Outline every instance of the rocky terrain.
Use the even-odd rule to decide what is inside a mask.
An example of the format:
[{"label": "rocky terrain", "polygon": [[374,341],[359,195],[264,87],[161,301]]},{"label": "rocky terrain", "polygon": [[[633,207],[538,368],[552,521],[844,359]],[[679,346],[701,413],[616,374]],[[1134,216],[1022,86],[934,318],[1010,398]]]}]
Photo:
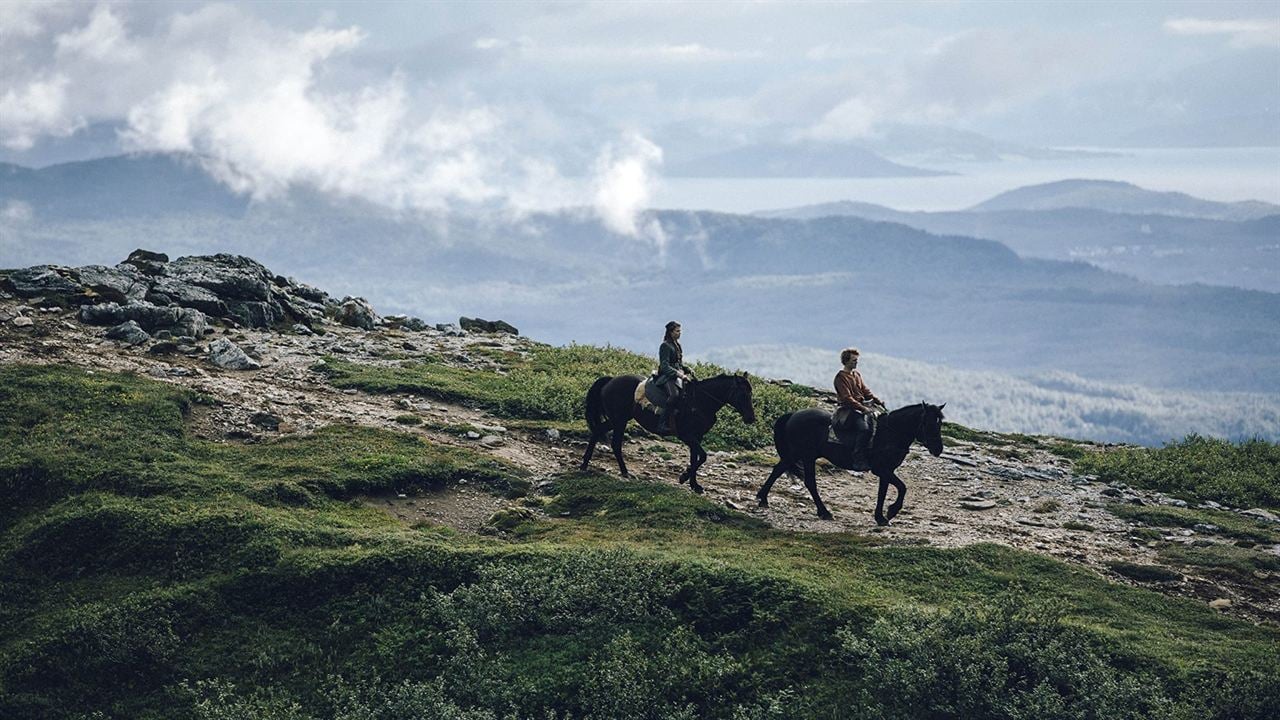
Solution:
[{"label": "rocky terrain", "polygon": [[[210,401],[196,405],[189,423],[197,436],[218,442],[254,444],[340,422],[375,426],[421,434],[441,443],[479,448],[529,470],[540,493],[554,492],[554,475],[575,471],[585,446],[580,436],[555,430],[506,428],[503,419],[466,405],[406,394],[373,394],[335,388],[314,366],[326,355],[362,364],[391,365],[428,357],[461,367],[502,373],[497,351],[524,354],[537,345],[503,322],[467,319],[438,325],[403,316],[381,317],[361,298],[334,299],[322,291],[277,275],[248,258],[225,255],[170,259],[140,250],[116,267],[38,267],[0,272],[0,363],[60,364],[147,376],[191,389]],[[1176,544],[1199,547],[1238,542],[1212,523],[1174,530],[1146,528],[1111,511],[1116,505],[1186,507],[1185,501],[1075,473],[1071,460],[1033,444],[988,443],[975,433],[973,441],[947,438],[947,451],[938,459],[916,447],[899,473],[910,489],[904,509],[891,526],[880,529],[872,519],[876,488],[873,477],[819,465],[819,488],[836,519],[819,521],[803,484],[782,479],[767,509],[756,508],[754,494],[768,473],[772,452],[715,452],[699,475],[709,497],[734,510],[754,515],[779,528],[801,532],[870,534],[887,543],[952,547],[991,542],[1049,555],[1120,582],[1139,582],[1114,571],[1117,563],[1159,566],[1158,548]],[[1280,585],[1263,570],[1241,583],[1199,567],[1181,567],[1143,585],[1167,594],[1194,598],[1228,613],[1257,620],[1280,620]],[[487,519],[513,502],[464,483],[439,493],[365,498],[405,522],[449,525],[464,532],[496,532]],[[638,482],[675,483],[686,456],[684,447],[634,430],[624,450]],[[1271,524],[1277,519],[1265,510],[1207,506]],[[597,470],[616,475],[617,468],[606,448],[592,463]],[[1280,556],[1280,545],[1261,544],[1252,549]]]}]

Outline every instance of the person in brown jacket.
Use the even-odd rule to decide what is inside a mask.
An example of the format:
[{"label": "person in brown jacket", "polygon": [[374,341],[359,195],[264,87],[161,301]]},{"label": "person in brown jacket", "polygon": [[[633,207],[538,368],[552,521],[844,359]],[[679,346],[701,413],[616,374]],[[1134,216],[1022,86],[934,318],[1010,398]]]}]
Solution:
[{"label": "person in brown jacket", "polygon": [[833,419],[833,427],[837,430],[848,430],[856,433],[853,451],[853,459],[856,467],[869,468],[868,447],[871,439],[874,420],[877,409],[884,409],[884,404],[866,385],[857,367],[860,351],[856,348],[846,348],[841,354],[842,369],[836,373],[834,381],[839,407]]}]

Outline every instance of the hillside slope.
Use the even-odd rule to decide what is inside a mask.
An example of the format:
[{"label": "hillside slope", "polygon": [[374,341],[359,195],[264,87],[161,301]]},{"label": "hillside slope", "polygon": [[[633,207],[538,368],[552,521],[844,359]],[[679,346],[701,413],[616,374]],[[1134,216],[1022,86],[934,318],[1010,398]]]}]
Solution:
[{"label": "hillside slope", "polygon": [[[609,348],[547,346],[519,336],[436,330],[413,320],[349,314],[344,303],[280,278],[271,297],[282,305],[307,295],[325,309],[267,327],[212,314],[207,337],[116,341],[62,309],[0,299],[0,478],[0,713],[7,717],[495,718],[500,717],[829,717],[834,706],[852,717],[1019,717],[1034,706],[1039,717],[1269,717],[1280,704],[1280,600],[1271,579],[1280,568],[1275,482],[1213,486],[1223,503],[1081,475],[1076,462],[1108,474],[1111,451],[1054,439],[986,434],[951,425],[942,458],[914,451],[900,472],[910,488],[905,511],[888,529],[870,522],[872,483],[826,467],[818,482],[837,520],[820,522],[800,487],[780,487],[767,511],[749,503],[770,462],[768,421],[780,412],[824,401],[809,389],[754,378],[759,425],[722,418],[700,499],[676,484],[682,449],[658,438],[634,434],[624,447],[640,478],[621,482],[605,457],[588,474],[574,471],[583,451],[580,396],[595,375],[646,369],[651,360]],[[229,303],[261,266],[226,256],[210,265],[221,274],[184,275]],[[239,345],[261,367],[233,371],[214,365],[204,346],[213,339]]]}]

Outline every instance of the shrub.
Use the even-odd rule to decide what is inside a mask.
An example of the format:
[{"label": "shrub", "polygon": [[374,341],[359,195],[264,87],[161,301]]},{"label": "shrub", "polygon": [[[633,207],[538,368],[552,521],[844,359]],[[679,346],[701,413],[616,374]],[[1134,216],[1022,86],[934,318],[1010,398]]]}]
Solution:
[{"label": "shrub", "polygon": [[1117,481],[1173,494],[1188,500],[1201,501],[1211,500],[1231,506],[1280,508],[1280,444],[1257,439],[1237,443],[1192,435],[1180,442],[1171,443],[1159,449],[1129,448],[1088,454],[1076,463],[1079,470],[1098,475],[1103,482]]}]

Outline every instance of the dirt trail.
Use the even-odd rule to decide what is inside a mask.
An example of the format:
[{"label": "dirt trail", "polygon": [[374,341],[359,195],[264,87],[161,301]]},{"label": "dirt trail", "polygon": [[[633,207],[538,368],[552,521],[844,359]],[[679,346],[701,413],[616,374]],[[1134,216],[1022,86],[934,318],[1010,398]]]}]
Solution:
[{"label": "dirt trail", "polygon": [[[102,338],[102,330],[76,322],[70,312],[22,311],[35,322],[19,328],[11,321],[20,303],[0,300],[0,363],[53,363],[144,375],[210,395],[218,404],[199,407],[190,421],[197,436],[217,442],[253,442],[313,430],[332,423],[355,423],[419,434],[439,443],[485,450],[528,470],[535,480],[576,469],[586,445],[577,439],[553,438],[543,431],[507,430],[501,420],[477,409],[410,395],[376,395],[334,388],[312,366],[325,354],[371,364],[394,364],[428,355],[471,367],[486,368],[484,349],[523,351],[531,341],[501,334],[452,337],[437,332],[364,331],[331,325],[323,337],[248,330],[230,331],[226,334],[263,364],[259,370],[231,371],[216,368],[202,355],[155,355]],[[710,500],[761,518],[777,528],[796,531],[871,533],[889,543],[954,547],[989,541],[1052,556],[1128,583],[1107,569],[1109,560],[1148,564],[1156,562],[1156,542],[1132,536],[1135,526],[1105,510],[1109,500],[1168,505],[1169,499],[1155,493],[1125,489],[1121,492],[1074,475],[1069,461],[1040,450],[1019,447],[1022,459],[1001,458],[997,449],[951,441],[941,459],[915,447],[898,473],[909,489],[904,509],[890,527],[877,527],[872,517],[877,487],[874,477],[820,465],[817,485],[835,520],[818,520],[804,485],[788,476],[777,481],[767,509],[757,508],[754,495],[770,469],[750,454],[713,453],[698,476]],[[429,522],[475,533],[492,513],[509,504],[476,488],[460,487],[432,495],[372,498],[368,501],[408,523]],[[1251,618],[1280,619],[1280,592],[1260,593],[1196,575],[1185,575],[1183,581],[1147,585],[1162,592],[1206,600],[1230,599],[1230,612]],[[637,480],[675,483],[688,455],[684,446],[642,435],[630,438],[623,451]],[[1163,538],[1164,543],[1231,542],[1210,531],[1182,530]],[[591,467],[615,475],[617,467],[607,445],[598,449]],[[476,439],[458,433],[457,425],[477,426]],[[408,415],[418,417],[422,424],[405,424]]]}]

